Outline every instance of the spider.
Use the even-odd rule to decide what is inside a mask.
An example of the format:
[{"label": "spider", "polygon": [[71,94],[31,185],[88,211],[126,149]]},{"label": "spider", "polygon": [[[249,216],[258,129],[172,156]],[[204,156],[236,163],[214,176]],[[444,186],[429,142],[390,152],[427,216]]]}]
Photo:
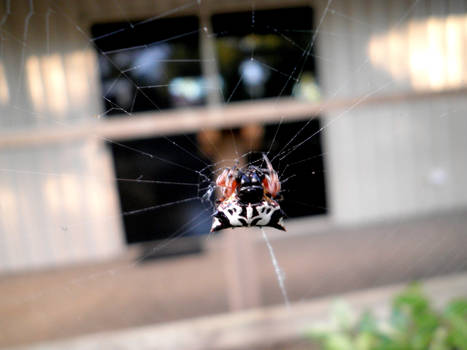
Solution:
[{"label": "spider", "polygon": [[278,176],[267,157],[263,153],[263,158],[268,168],[264,169],[251,165],[240,170],[236,167],[224,169],[218,177],[215,184],[222,189],[222,196],[217,202],[217,208],[213,215],[213,220],[211,232],[227,228],[260,226],[268,226],[285,231],[282,221],[285,215],[276,200],[278,198],[281,186]]}]

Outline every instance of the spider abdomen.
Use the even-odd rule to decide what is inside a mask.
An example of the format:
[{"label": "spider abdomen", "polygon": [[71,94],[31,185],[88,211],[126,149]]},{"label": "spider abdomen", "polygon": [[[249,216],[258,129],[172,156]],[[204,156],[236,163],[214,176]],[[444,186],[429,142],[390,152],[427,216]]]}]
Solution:
[{"label": "spider abdomen", "polygon": [[266,226],[286,231],[282,223],[284,216],[285,216],[279,205],[275,201],[269,200],[263,200],[259,202],[245,204],[238,200],[229,200],[221,204],[213,215],[214,219],[211,231],[216,231],[227,228],[257,226],[259,227]]}]

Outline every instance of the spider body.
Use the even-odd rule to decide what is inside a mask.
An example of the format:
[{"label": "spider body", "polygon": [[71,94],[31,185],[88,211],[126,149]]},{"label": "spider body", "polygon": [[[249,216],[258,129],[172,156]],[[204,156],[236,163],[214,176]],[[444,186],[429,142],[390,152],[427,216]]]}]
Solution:
[{"label": "spider body", "polygon": [[285,230],[282,221],[285,215],[276,200],[280,191],[280,184],[278,176],[271,164],[265,155],[262,155],[268,168],[262,169],[252,166],[243,169],[231,168],[226,168],[217,178],[216,183],[222,190],[222,195],[218,202],[217,209],[213,215],[213,221],[211,232],[227,228],[259,226],[270,226],[281,230]]},{"label": "spider body", "polygon": [[258,169],[250,167],[251,168],[247,168],[245,172],[239,170],[236,179],[237,184],[236,191],[239,200],[244,203],[258,203],[262,201],[264,193],[263,183],[262,182],[264,179],[264,175]]}]

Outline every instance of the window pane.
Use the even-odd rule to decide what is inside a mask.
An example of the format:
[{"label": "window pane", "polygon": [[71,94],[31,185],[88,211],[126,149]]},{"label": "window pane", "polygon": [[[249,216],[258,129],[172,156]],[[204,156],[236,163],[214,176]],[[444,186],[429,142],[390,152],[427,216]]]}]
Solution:
[{"label": "window pane", "polygon": [[[199,28],[197,16],[179,18],[159,19],[155,21],[141,22],[134,22],[134,27],[130,28],[129,22],[97,24],[92,27],[92,33],[99,52],[99,63],[104,101],[108,114],[118,114],[204,104],[205,92],[199,57]],[[117,33],[109,36],[108,33]]]},{"label": "window pane", "polygon": [[237,13],[222,14],[213,16],[213,30],[217,34],[216,43],[220,72],[223,81],[224,97],[232,101],[283,96],[305,96],[309,99],[314,99],[318,97],[314,76],[314,62],[312,56],[305,54],[312,40],[312,11],[310,7],[302,7],[271,10],[260,10]]},{"label": "window pane", "polygon": [[[199,151],[195,135],[176,136],[164,139],[160,138],[126,141],[123,147],[114,144],[110,145],[113,152],[116,177],[123,179],[136,179],[136,181],[117,181],[122,212],[129,213],[144,208],[149,208],[135,214],[123,215],[127,243],[166,239],[170,237],[193,236],[208,233],[211,225],[211,215],[208,204],[203,203],[197,199],[200,195],[198,186],[200,179],[196,172],[206,167],[209,162]],[[134,151],[136,149],[144,153],[158,155],[150,159]],[[174,147],[172,142],[176,143],[180,147]],[[181,147],[188,152],[181,152]],[[192,198],[196,200],[186,200]]]}]

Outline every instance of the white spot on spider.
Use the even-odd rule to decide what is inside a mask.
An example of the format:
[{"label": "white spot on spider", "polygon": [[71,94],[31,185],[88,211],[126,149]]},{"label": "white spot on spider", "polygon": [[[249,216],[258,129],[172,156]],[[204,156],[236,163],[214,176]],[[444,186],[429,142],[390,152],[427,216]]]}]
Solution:
[{"label": "white spot on spider", "polygon": [[247,219],[249,223],[251,222],[253,214],[253,209],[250,203],[247,207]]},{"label": "white spot on spider", "polygon": [[215,231],[217,228],[221,226],[221,223],[217,217],[214,217],[212,225],[212,227],[211,231]]}]

